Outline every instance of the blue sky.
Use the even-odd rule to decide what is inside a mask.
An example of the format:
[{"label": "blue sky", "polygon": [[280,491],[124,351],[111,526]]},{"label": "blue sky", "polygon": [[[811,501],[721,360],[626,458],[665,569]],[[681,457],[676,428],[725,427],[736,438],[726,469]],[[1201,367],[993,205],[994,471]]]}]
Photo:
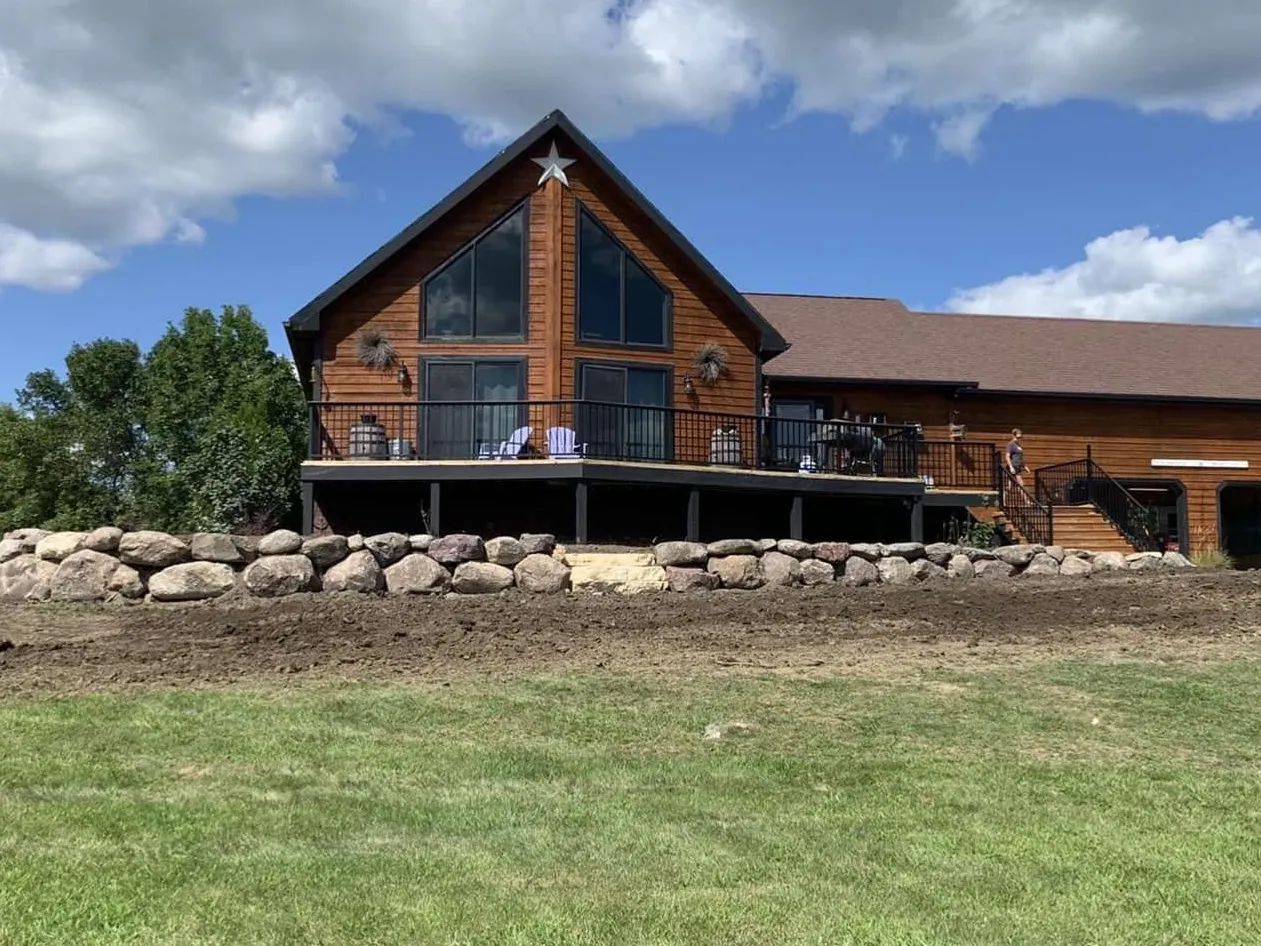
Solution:
[{"label": "blue sky", "polygon": [[[95,94],[73,127],[74,160],[57,167],[65,143],[22,166],[16,159],[70,128],[16,120],[74,79],[65,57],[43,74],[32,20],[0,11],[0,189],[0,313],[11,341],[0,350],[0,399],[35,369],[60,366],[69,345],[104,336],[133,338],[147,347],[185,307],[248,303],[284,352],[282,321],[487,161],[506,137],[561,106],[736,286],[747,291],[895,296],[914,307],[1022,314],[1251,323],[1261,311],[1261,237],[1246,219],[1256,214],[1255,161],[1261,142],[1252,96],[1261,75],[1204,72],[1227,60],[1251,63],[1261,24],[1222,23],[1214,48],[1160,73],[1139,54],[1186,27],[1160,21],[1084,19],[1069,63],[1057,38],[1054,56],[1024,55],[1055,28],[1054,3],[1037,19],[1040,0],[1005,15],[1002,37],[954,14],[919,42],[934,55],[909,60],[907,38],[871,32],[896,26],[825,21],[792,35],[759,0],[636,0],[634,24],[599,22],[600,0],[571,5],[596,17],[581,30],[616,29],[607,76],[567,64],[526,42],[459,51],[455,77],[414,63],[407,47],[395,76],[386,44],[302,72],[291,61],[294,46],[259,48],[239,24],[257,7],[286,16],[287,0],[258,0],[237,10],[173,9],[164,39],[196,10],[199,43],[223,56],[199,65],[198,82],[213,65],[225,79],[221,96],[194,110],[192,88],[124,48],[99,61],[83,88]],[[824,29],[888,41],[881,84],[810,48],[810,34]],[[266,106],[234,113],[246,76],[272,75]],[[718,28],[682,33],[670,26],[683,9],[717,18]],[[154,80],[154,90],[141,113],[130,99],[137,76]],[[382,87],[366,86],[350,66],[380,63]],[[106,18],[77,25],[103,42],[119,27]],[[505,31],[521,32],[525,7],[507,6]],[[678,61],[645,79],[643,61],[660,62],[662,49]],[[345,0],[323,0],[333,33]],[[981,42],[993,45],[987,69],[972,65]],[[332,164],[344,189],[337,195],[322,186]],[[321,56],[320,36],[303,35],[302,52]],[[992,70],[1016,91],[981,85]],[[935,49],[947,41],[954,57],[947,70]],[[551,0],[528,0],[530,9],[561,9]],[[468,8],[427,0],[458,17]],[[1126,38],[1136,30],[1152,33],[1147,45]],[[477,36],[496,28],[490,10]],[[772,69],[776,56],[803,64]],[[760,58],[746,61],[750,35]],[[1240,57],[1222,52],[1238,40]]]}]

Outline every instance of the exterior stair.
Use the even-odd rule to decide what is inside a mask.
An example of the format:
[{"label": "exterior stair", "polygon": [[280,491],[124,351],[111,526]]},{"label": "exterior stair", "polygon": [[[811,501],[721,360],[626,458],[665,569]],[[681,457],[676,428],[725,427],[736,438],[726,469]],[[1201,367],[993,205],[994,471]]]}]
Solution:
[{"label": "exterior stair", "polygon": [[968,507],[967,512],[979,523],[992,526],[1003,535],[1008,543],[1015,544],[1023,544],[1024,540],[1015,524],[1010,521],[1000,507],[986,506],[979,506],[975,507]]},{"label": "exterior stair", "polygon": [[1053,535],[1055,544],[1060,547],[1081,549],[1098,552],[1115,552],[1130,554],[1137,551],[1106,518],[1091,505],[1058,505],[1053,508]]}]

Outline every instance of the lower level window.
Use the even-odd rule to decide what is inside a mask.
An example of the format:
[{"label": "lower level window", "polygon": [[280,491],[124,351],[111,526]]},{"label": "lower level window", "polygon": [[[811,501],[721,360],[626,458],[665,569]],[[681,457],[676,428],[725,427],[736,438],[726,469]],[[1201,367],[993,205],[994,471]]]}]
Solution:
[{"label": "lower level window", "polygon": [[523,360],[444,359],[424,361],[422,375],[421,441],[428,459],[470,459],[499,452],[503,444],[513,442],[514,433],[526,424],[526,366]]},{"label": "lower level window", "polygon": [[669,392],[669,373],[666,369],[585,363],[578,366],[578,397],[583,402],[578,413],[578,439],[586,444],[586,455],[611,459],[669,461],[673,454],[672,417],[668,408]]}]

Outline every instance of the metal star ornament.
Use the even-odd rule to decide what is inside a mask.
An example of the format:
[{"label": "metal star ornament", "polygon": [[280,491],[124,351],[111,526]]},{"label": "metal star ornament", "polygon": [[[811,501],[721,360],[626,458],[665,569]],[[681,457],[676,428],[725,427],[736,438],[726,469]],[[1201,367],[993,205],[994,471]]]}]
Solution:
[{"label": "metal star ornament", "polygon": [[575,163],[575,159],[561,158],[554,140],[546,157],[531,159],[534,163],[544,170],[538,182],[540,186],[550,179],[555,179],[568,188],[569,182],[565,173],[565,169]]}]

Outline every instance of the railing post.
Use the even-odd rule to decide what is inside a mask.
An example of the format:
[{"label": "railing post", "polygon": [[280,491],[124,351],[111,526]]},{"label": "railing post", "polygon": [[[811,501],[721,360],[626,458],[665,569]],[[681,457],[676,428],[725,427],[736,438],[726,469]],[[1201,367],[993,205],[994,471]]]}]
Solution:
[{"label": "railing post", "polygon": [[319,414],[319,408],[317,402],[309,402],[309,409],[308,458],[314,460],[320,459]]}]

